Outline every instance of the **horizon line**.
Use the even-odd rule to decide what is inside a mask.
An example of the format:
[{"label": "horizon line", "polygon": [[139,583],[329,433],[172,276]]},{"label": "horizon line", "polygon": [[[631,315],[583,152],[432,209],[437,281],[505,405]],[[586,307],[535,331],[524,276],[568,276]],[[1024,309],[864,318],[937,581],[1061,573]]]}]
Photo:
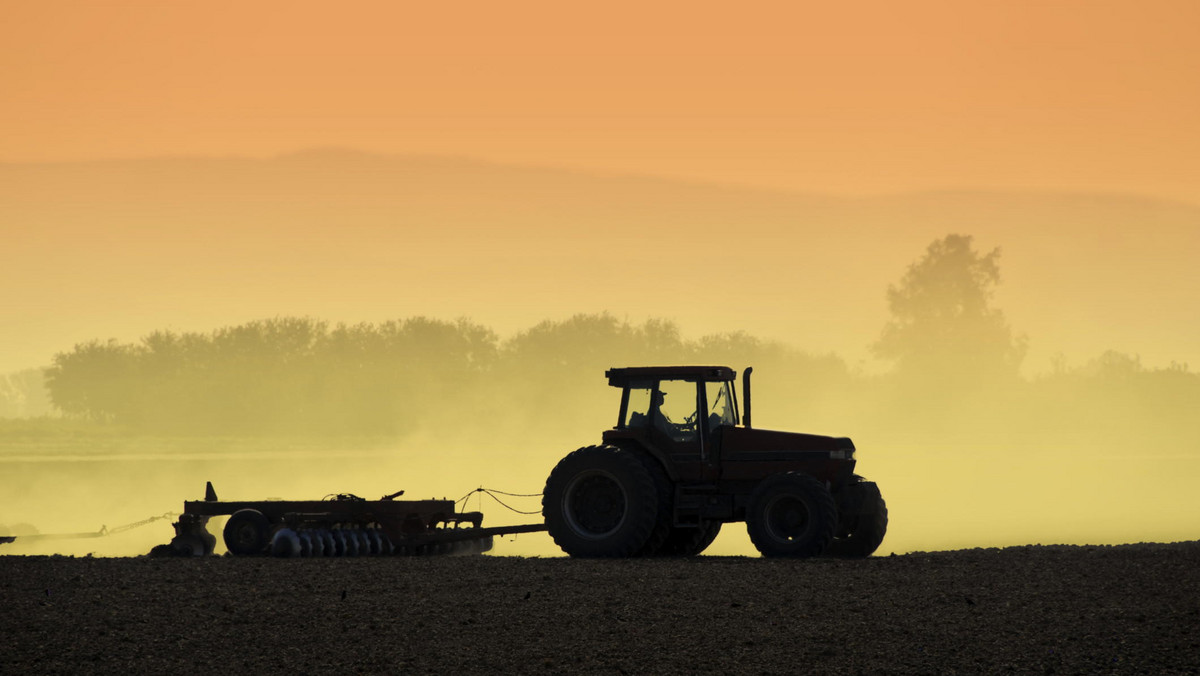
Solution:
[{"label": "horizon line", "polygon": [[1200,208],[1200,200],[1192,201],[1179,196],[1128,189],[1026,187],[991,187],[976,185],[948,185],[940,187],[899,189],[884,191],[858,192],[791,188],[730,180],[708,179],[688,176],[575,166],[548,162],[524,162],[455,153],[399,152],[368,150],[349,146],[315,145],[268,154],[228,153],[184,153],[168,152],[156,154],[83,158],[35,159],[0,159],[0,168],[44,167],[173,161],[250,162],[265,163],[324,156],[337,156],[384,160],[422,160],[443,163],[456,163],[535,172],[549,172],[612,179],[633,179],[724,190],[852,201],[918,196],[983,195],[1083,196],[1120,198]]}]

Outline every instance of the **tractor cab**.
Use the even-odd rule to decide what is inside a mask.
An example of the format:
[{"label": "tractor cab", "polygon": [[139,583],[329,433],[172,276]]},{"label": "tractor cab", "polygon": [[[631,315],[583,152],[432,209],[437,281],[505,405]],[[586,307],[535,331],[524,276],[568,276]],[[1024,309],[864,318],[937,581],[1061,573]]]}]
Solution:
[{"label": "tractor cab", "polygon": [[722,366],[670,366],[609,369],[606,373],[610,386],[622,388],[620,411],[616,426],[603,434],[603,442],[615,445],[635,445],[659,459],[672,479],[688,482],[737,481],[757,481],[770,472],[801,469],[835,486],[850,481],[855,463],[853,442],[849,439],[751,428],[750,367],[743,373],[744,416],[739,414],[734,369]]},{"label": "tractor cab", "polygon": [[603,434],[605,442],[634,441],[658,455],[668,464],[687,466],[692,473],[706,474],[703,465],[714,465],[717,461],[723,426],[737,426],[740,421],[733,382],[736,372],[726,367],[679,366],[675,367],[631,368],[610,369],[605,373],[611,386],[623,388],[617,426]]}]

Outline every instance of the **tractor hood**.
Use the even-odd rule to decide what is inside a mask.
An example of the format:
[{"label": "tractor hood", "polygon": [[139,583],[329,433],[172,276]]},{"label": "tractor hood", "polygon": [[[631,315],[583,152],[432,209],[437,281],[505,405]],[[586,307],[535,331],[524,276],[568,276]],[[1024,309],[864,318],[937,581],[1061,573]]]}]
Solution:
[{"label": "tractor hood", "polygon": [[854,445],[850,439],[845,437],[836,438],[827,436],[741,427],[723,427],[722,432],[722,447],[724,453],[757,453],[822,452],[829,453],[843,451],[847,452],[846,459],[853,457]]}]

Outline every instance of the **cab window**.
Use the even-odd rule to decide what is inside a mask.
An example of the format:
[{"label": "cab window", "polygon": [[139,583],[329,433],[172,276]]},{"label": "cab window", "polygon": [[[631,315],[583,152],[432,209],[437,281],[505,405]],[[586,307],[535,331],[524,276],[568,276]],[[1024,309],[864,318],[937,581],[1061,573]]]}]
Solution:
[{"label": "cab window", "polygon": [[709,430],[713,430],[722,425],[736,425],[738,421],[736,409],[733,405],[729,382],[705,382],[706,392],[706,397],[709,409],[707,424]]},{"label": "cab window", "polygon": [[627,417],[623,424],[627,428],[648,428],[650,424],[650,410],[653,388],[649,387],[630,388],[627,411]]},{"label": "cab window", "polygon": [[659,385],[658,405],[652,408],[654,426],[677,442],[691,442],[698,438],[697,413],[697,391],[696,384],[691,382],[664,380]]}]

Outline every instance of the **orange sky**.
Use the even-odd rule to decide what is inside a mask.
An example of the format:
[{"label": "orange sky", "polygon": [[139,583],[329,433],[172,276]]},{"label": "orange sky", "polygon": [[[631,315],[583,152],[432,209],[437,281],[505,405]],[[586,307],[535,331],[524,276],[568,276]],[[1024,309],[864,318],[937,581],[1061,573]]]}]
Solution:
[{"label": "orange sky", "polygon": [[0,26],[0,161],[58,160],[191,154],[265,156],[316,146],[339,146],[379,152],[457,154],[507,162],[686,177],[804,190],[868,193],[947,187],[1024,188],[1127,191],[1197,202],[1200,171],[1200,41],[1200,2],[1185,1],[937,2],[802,3],[675,4],[607,3],[583,10],[577,3],[314,3],[34,2],[6,2]]},{"label": "orange sky", "polygon": [[[1004,248],[998,306],[1030,341],[1029,374],[1045,373],[1060,354],[1076,369],[1108,349],[1141,356],[1148,367],[1200,362],[1199,208],[1137,197],[1063,194],[1052,191],[1122,192],[1200,204],[1200,0],[868,0],[854,3],[408,2],[3,0],[0,11],[0,163],[182,157],[178,160],[0,167],[0,373],[48,365],[54,354],[96,337],[132,342],[156,329],[203,331],[283,314],[355,323],[416,316],[467,317],[510,335],[539,321],[608,310],[620,318],[677,320],[686,338],[736,330],[847,358],[850,367],[879,372],[867,349],[887,320],[886,290],[934,239],[955,231],[975,235],[980,252]],[[912,439],[825,420],[766,420],[765,425],[854,436],[893,508],[895,550],[1039,541],[1126,541],[1193,537],[1197,506],[1186,498],[1197,469],[1165,455],[1130,470],[1124,438],[1097,443],[1090,430],[1014,431],[1011,439],[970,438],[965,448],[938,429]],[[88,469],[75,496],[115,495],[110,524],[144,518],[149,495],[175,501],[195,488],[195,473],[146,481],[157,489],[134,501]],[[490,429],[451,463],[433,455],[450,494],[494,463],[512,464]],[[559,454],[595,433],[521,441],[545,456],[546,466],[512,468],[511,485],[532,493]],[[848,195],[965,188],[980,190],[866,198],[816,197],[611,175],[634,174]],[[290,494],[240,466],[207,475],[248,498]],[[1166,429],[1146,445],[1157,454],[1186,453],[1190,431]],[[39,518],[68,509],[23,497],[7,518]],[[422,493],[443,490],[398,453],[395,467]],[[454,155],[492,162],[395,157],[383,155]],[[591,173],[513,169],[512,164],[579,169]],[[317,490],[340,490],[309,465]],[[86,530],[99,524],[71,520],[57,530]],[[440,435],[410,448],[444,448]],[[297,152],[329,147],[372,154]],[[40,480],[61,486],[60,472],[45,471]],[[199,161],[194,156],[279,159]],[[398,474],[371,465],[380,482]]]}]

